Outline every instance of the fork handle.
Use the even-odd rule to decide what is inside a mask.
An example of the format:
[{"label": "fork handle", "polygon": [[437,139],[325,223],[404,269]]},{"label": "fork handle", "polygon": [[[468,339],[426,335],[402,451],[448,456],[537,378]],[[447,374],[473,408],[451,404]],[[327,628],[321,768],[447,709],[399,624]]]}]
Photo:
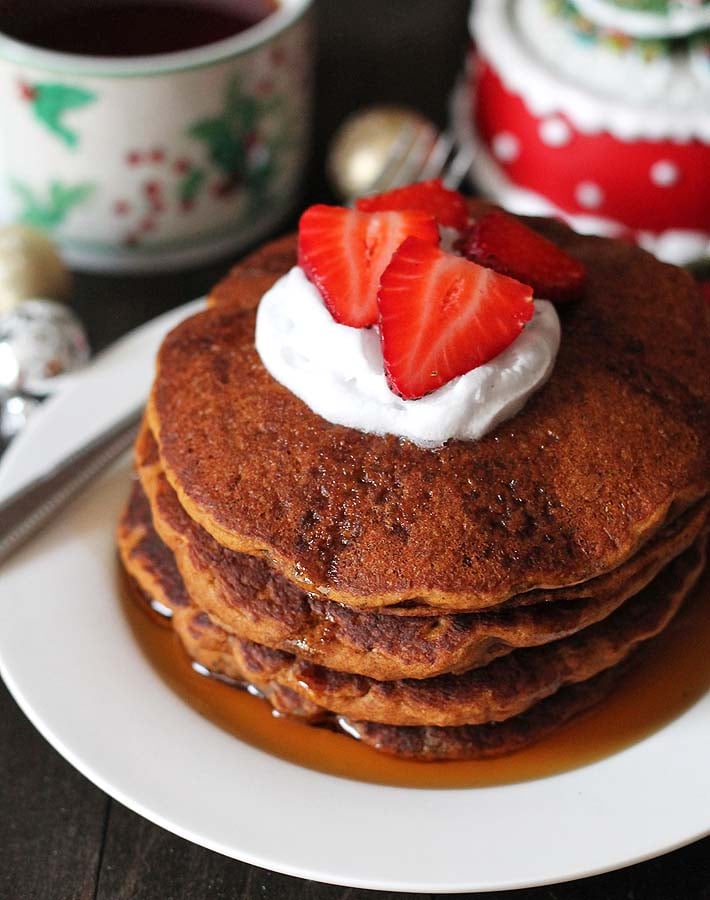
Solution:
[{"label": "fork handle", "polygon": [[46,473],[33,480],[0,503],[0,564],[54,517],[63,507],[122,453],[129,447],[134,438],[142,411],[142,406],[135,409],[73,453]]}]

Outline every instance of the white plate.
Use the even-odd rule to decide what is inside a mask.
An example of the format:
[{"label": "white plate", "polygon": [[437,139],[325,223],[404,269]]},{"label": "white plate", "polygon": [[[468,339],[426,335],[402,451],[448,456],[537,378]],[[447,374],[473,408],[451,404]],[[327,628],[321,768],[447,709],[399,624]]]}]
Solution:
[{"label": "white plate", "polygon": [[[113,530],[127,490],[129,463],[127,458],[72,506],[58,522],[6,565],[0,574],[0,672],[26,715],[63,756],[98,786],[130,808],[176,834],[224,854],[279,872],[349,886],[402,891],[451,892],[505,889],[568,880],[642,860],[699,838],[710,831],[710,694],[653,736],[601,762],[539,781],[483,789],[429,790],[382,787],[328,776],[290,764],[244,744],[201,717],[165,685],[134,642],[116,596]],[[148,324],[125,339],[41,412],[6,455],[0,470],[0,496],[11,490],[146,394],[158,341],[185,312],[184,308]]]}]

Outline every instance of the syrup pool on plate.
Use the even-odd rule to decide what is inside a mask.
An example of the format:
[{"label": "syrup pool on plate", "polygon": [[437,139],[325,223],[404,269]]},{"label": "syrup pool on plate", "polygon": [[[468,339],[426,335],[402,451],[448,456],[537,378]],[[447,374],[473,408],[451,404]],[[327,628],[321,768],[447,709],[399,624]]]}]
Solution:
[{"label": "syrup pool on plate", "polygon": [[176,52],[206,45],[238,34],[258,23],[276,10],[276,0],[151,0],[108,0],[101,2],[94,0],[73,0],[69,2],[42,2],[38,0],[11,0],[0,12],[0,31],[16,39],[41,48],[65,53],[96,56],[127,57]]},{"label": "syrup pool on plate", "polygon": [[532,746],[497,759],[462,762],[423,763],[400,760],[375,751],[340,733],[308,725],[293,718],[273,715],[268,703],[236,687],[197,673],[167,621],[151,611],[130,585],[124,573],[121,578],[123,606],[133,634],[158,675],[196,711],[241,740],[291,762],[329,774],[367,782],[405,787],[446,788],[493,786],[546,777],[592,763],[632,745],[672,721],[710,689],[710,571],[706,572],[666,631],[640,651],[639,664],[629,670],[604,702]]}]

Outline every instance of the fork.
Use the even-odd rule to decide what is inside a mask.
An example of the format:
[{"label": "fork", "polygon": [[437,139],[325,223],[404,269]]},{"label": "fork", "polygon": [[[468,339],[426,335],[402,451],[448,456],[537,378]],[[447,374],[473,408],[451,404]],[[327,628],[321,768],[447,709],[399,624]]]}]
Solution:
[{"label": "fork", "polygon": [[409,183],[441,177],[446,187],[458,188],[474,163],[475,151],[473,141],[458,141],[452,128],[441,132],[425,117],[407,107],[377,106],[363,110],[348,118],[338,130],[331,143],[328,154],[327,167],[330,181],[338,194],[351,206],[358,197],[387,191]]},{"label": "fork", "polygon": [[413,141],[407,130],[403,129],[402,134],[393,145],[391,153],[380,175],[375,179],[367,190],[368,194],[381,193],[414,182],[440,178],[447,188],[457,189],[469,172],[474,160],[475,151],[472,145],[459,146],[450,131],[430,132],[421,127],[414,135]]}]

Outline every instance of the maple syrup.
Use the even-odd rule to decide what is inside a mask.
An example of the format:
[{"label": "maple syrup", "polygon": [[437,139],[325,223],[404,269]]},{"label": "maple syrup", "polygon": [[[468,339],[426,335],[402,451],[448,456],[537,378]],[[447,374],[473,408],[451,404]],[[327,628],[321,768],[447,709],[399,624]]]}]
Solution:
[{"label": "maple syrup", "polygon": [[641,651],[643,659],[622,677],[609,699],[532,746],[512,754],[491,760],[432,763],[412,762],[389,757],[340,733],[311,726],[289,717],[276,717],[267,703],[242,689],[196,672],[167,619],[150,610],[123,573],[122,594],[125,613],[140,647],[164,681],[198,712],[241,740],[289,761],[325,773],[373,783],[417,788],[449,788],[494,786],[545,777],[589,764],[630,746],[670,722],[710,689],[710,570],[706,573],[666,632]]},{"label": "maple syrup", "polygon": [[264,19],[276,9],[275,0],[232,0],[228,2],[196,2],[189,0],[112,0],[98,4],[79,1],[59,4],[25,3],[14,0],[0,14],[0,30],[12,37],[41,48],[79,55],[126,57],[157,54],[180,51],[207,45],[242,32]]}]

